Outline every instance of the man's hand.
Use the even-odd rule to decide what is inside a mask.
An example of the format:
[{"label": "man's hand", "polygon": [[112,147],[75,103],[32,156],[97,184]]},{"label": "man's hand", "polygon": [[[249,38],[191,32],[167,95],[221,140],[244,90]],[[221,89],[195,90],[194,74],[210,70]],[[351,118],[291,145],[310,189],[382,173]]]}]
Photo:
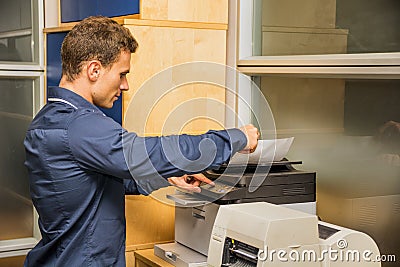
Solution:
[{"label": "man's hand", "polygon": [[201,192],[200,185],[203,182],[209,184],[214,185],[214,182],[213,182],[205,176],[203,174],[199,173],[200,174],[184,175],[180,177],[172,177],[168,178],[169,183],[182,189],[184,189],[193,192]]},{"label": "man's hand", "polygon": [[243,153],[245,154],[254,152],[256,148],[258,143],[258,139],[260,138],[260,134],[257,128],[252,125],[253,124],[250,124],[243,126],[240,128],[239,129],[246,135],[247,139],[247,144],[245,148],[241,151],[239,151],[239,153]]}]

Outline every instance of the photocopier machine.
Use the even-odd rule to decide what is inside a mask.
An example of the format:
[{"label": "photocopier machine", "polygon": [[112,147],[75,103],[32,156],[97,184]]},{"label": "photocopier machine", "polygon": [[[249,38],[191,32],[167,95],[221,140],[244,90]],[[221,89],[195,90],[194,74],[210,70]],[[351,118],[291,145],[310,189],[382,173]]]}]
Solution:
[{"label": "photocopier machine", "polygon": [[373,239],[363,233],[320,221],[316,215],[316,173],[299,170],[293,167],[303,162],[283,160],[268,164],[226,165],[217,170],[208,171],[204,174],[215,182],[214,186],[206,184],[201,187],[201,193],[186,192],[176,188],[176,193],[166,196],[175,202],[175,243],[155,244],[154,251],[155,255],[178,267],[225,266],[322,266],[326,267],[343,266],[382,266],[375,259],[379,254],[379,250]]}]

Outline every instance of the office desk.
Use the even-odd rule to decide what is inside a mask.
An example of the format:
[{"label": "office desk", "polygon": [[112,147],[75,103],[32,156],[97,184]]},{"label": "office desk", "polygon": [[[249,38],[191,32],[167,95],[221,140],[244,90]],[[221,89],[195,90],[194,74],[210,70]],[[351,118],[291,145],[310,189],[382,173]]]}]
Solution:
[{"label": "office desk", "polygon": [[154,255],[154,249],[147,249],[143,250],[138,250],[134,252],[135,260],[135,267],[174,267],[174,266],[158,257]]}]

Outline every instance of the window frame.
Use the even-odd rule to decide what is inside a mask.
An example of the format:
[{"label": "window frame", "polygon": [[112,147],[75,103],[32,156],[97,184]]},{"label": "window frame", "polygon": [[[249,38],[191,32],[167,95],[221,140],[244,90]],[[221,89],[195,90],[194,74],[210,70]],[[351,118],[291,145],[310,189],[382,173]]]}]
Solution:
[{"label": "window frame", "polygon": [[44,23],[44,5],[43,0],[31,0],[31,9],[32,29],[24,29],[2,33],[0,33],[0,37],[21,36],[27,36],[31,35],[31,43],[32,61],[0,61],[0,70],[21,70],[19,69],[27,70],[43,70],[44,62],[44,52],[43,45],[44,37],[43,33]]},{"label": "window frame", "polygon": [[[38,217],[37,213],[33,207],[33,233],[32,237],[14,239],[6,240],[0,240],[0,258],[15,256],[26,255],[29,250],[35,246],[40,239],[40,234],[38,224]],[[39,110],[44,104],[44,92],[43,88],[44,80],[44,73],[35,71],[0,71],[0,78],[15,78],[32,79],[33,103],[32,118]]]},{"label": "window frame", "polygon": [[[44,63],[44,37],[43,33],[44,25],[44,4],[43,0],[31,0],[32,28],[32,53],[33,55],[32,62],[16,62],[0,61],[0,78],[32,79],[32,83],[33,97],[32,102],[33,106],[32,115],[32,119],[36,115],[40,108],[44,106],[45,94]],[[9,257],[26,255],[37,243],[41,237],[38,225],[38,215],[34,207],[32,208],[33,218],[33,233],[31,237],[11,239],[9,240],[0,240],[0,258],[5,258]]]}]

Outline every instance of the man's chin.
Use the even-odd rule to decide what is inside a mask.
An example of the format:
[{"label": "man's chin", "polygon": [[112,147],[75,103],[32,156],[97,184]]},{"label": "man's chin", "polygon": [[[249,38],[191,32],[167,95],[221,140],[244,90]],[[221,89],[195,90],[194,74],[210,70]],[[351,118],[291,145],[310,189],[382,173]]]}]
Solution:
[{"label": "man's chin", "polygon": [[113,102],[109,104],[106,104],[98,105],[98,107],[106,109],[111,109],[112,108],[114,103]]}]

